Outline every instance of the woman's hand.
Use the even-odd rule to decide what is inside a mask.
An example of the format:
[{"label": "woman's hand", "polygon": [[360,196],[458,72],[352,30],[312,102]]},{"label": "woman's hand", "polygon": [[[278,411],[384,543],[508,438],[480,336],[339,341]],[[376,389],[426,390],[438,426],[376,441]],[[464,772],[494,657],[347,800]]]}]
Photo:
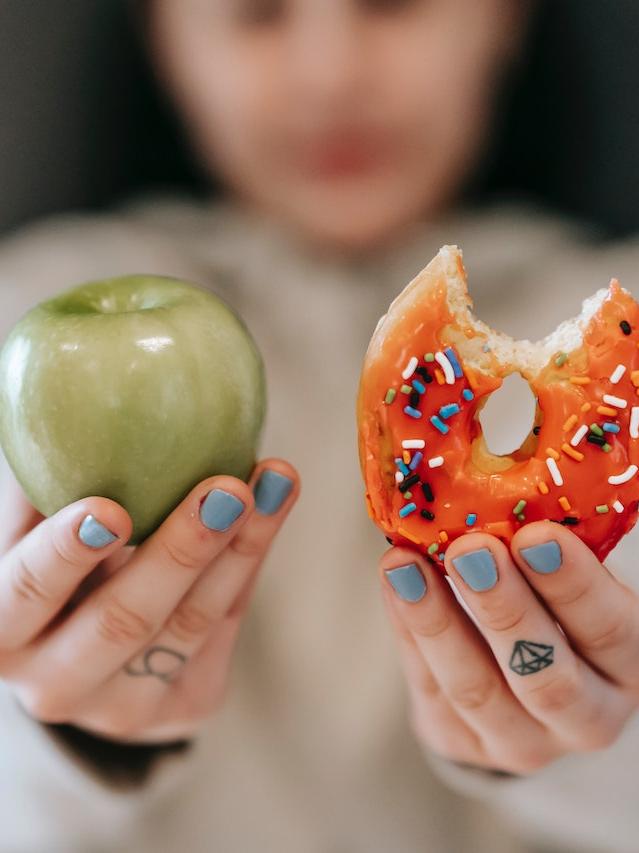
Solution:
[{"label": "woman's hand", "polygon": [[615,741],[639,700],[639,596],[612,576],[578,537],[559,524],[539,521],[522,527],[512,541],[511,551],[496,538],[479,533],[462,536],[447,548],[446,570],[479,624],[479,631],[457,601],[445,577],[418,554],[406,549],[391,548],[380,561],[383,595],[396,634],[409,689],[412,726],[418,738],[433,751],[450,759],[519,774],[527,774],[568,753],[604,749]]},{"label": "woman's hand", "polygon": [[0,677],[10,685],[23,708],[38,721],[69,723],[105,737],[131,742],[160,742],[192,736],[221,703],[236,637],[263,559],[300,492],[297,472],[283,460],[267,459],[257,465],[248,484],[229,476],[216,476],[199,483],[143,545],[123,548],[131,533],[131,519],[121,506],[107,498],[91,497],[77,501],[46,520],[36,513],[13,480],[2,497],[2,535],[0,565]]}]

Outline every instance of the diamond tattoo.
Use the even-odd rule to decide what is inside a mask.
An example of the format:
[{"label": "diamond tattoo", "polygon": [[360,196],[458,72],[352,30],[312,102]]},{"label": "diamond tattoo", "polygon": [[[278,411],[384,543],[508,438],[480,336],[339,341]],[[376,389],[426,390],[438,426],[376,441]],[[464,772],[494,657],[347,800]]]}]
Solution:
[{"label": "diamond tattoo", "polygon": [[549,666],[553,663],[553,646],[522,640],[515,643],[509,663],[510,669],[522,676],[535,673]]}]

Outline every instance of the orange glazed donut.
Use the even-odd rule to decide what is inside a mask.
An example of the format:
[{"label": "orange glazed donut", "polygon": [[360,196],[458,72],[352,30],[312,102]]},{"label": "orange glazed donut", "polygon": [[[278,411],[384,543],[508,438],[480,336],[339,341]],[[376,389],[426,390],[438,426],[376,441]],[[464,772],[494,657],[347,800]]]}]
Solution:
[{"label": "orange glazed donut", "polygon": [[[445,246],[425,269],[398,295],[378,324],[365,355],[357,403],[360,462],[365,482],[368,513],[393,544],[416,547],[440,566],[448,544],[461,534],[479,529],[508,543],[521,524],[547,518],[569,526],[602,560],[636,521],[639,495],[639,305],[615,280],[584,303],[581,316],[561,324],[553,333],[537,343],[518,341],[492,330],[472,315],[461,252],[456,246]],[[519,449],[503,457],[490,452],[484,440],[478,415],[489,396],[514,371],[527,379],[537,400],[534,427]]]}]

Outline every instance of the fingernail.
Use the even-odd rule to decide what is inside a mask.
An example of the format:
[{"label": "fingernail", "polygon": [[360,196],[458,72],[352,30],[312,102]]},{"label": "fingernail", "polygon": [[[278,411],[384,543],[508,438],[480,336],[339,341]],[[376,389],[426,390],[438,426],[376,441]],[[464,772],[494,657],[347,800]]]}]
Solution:
[{"label": "fingernail", "polygon": [[289,494],[293,486],[293,481],[289,478],[277,472],[267,469],[261,473],[261,475],[254,488],[255,506],[260,513],[268,515],[274,514],[281,506]]},{"label": "fingernail", "polygon": [[234,495],[220,489],[214,489],[208,493],[200,508],[200,518],[205,527],[212,530],[221,531],[227,530],[245,509],[244,503]]},{"label": "fingernail", "polygon": [[468,586],[475,591],[484,591],[493,587],[496,583],[498,578],[496,564],[491,551],[487,548],[483,548],[452,559],[453,564]]},{"label": "fingernail", "polygon": [[520,554],[531,568],[536,572],[546,574],[554,572],[560,568],[562,560],[562,555],[560,547],[555,540],[550,541],[526,548],[520,550]]},{"label": "fingernail", "polygon": [[92,548],[98,549],[104,547],[119,538],[119,537],[110,531],[92,515],[90,514],[83,519],[78,531],[78,536],[83,543]]},{"label": "fingernail", "polygon": [[417,602],[425,595],[427,587],[426,582],[418,566],[414,563],[384,571],[387,577],[399,597],[403,600],[410,602]]}]

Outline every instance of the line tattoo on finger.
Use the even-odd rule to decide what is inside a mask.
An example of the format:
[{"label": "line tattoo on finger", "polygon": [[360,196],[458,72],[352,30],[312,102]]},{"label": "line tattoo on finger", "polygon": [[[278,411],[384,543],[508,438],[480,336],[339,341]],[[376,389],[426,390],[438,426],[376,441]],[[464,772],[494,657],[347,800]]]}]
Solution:
[{"label": "line tattoo on finger", "polygon": [[517,640],[514,645],[509,664],[509,668],[516,673],[523,676],[536,673],[553,664],[553,656],[554,646],[527,640]]},{"label": "line tattoo on finger", "polygon": [[129,676],[153,676],[168,684],[172,681],[187,661],[187,657],[181,653],[165,646],[157,645],[149,648],[141,655],[130,661],[125,665],[124,670]]}]

